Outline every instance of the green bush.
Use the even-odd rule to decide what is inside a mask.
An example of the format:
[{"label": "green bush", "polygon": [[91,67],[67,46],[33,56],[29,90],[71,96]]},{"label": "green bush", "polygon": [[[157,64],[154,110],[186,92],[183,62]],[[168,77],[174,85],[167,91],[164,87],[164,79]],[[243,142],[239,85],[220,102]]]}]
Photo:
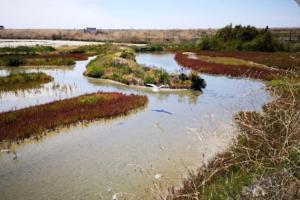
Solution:
[{"label": "green bush", "polygon": [[158,78],[159,76],[159,83],[165,84],[169,84],[170,80],[169,79],[169,74],[164,70],[163,69],[159,70],[159,74]]},{"label": "green bush", "polygon": [[206,87],[206,83],[204,79],[203,79],[196,73],[192,72],[189,76],[189,78],[192,82],[191,88],[195,90],[203,91],[201,90]]},{"label": "green bush", "polygon": [[101,78],[103,76],[104,72],[104,70],[103,69],[98,67],[94,67],[90,73],[90,76],[94,78]]},{"label": "green bush", "polygon": [[142,52],[140,53],[147,52],[159,52],[164,50],[162,46],[158,45],[150,44],[152,45],[142,46],[137,46],[133,47],[136,52]]},{"label": "green bush", "polygon": [[217,50],[234,51],[238,50],[257,51],[271,52],[276,51],[280,51],[285,50],[284,45],[278,42],[273,36],[271,32],[267,26],[265,29],[259,31],[255,27],[249,26],[242,26],[240,25],[233,27],[230,25],[219,30],[215,35],[210,37],[206,37],[200,40],[197,47],[201,50]]},{"label": "green bush", "polygon": [[19,56],[10,56],[6,58],[6,62],[5,63],[6,66],[17,67],[21,65],[25,64],[25,62],[23,58]]},{"label": "green bush", "polygon": [[179,79],[182,83],[183,82],[189,79],[189,78],[186,74],[182,73],[179,75]]},{"label": "green bush", "polygon": [[157,82],[154,77],[150,76],[146,76],[144,80],[144,83],[147,84],[157,84]]},{"label": "green bush", "polygon": [[123,50],[120,57],[124,58],[125,59],[135,59],[135,55],[133,51],[124,50],[124,52]]},{"label": "green bush", "polygon": [[132,73],[132,69],[128,66],[121,66],[118,68],[118,72],[122,74],[127,74],[127,75],[131,73]]}]

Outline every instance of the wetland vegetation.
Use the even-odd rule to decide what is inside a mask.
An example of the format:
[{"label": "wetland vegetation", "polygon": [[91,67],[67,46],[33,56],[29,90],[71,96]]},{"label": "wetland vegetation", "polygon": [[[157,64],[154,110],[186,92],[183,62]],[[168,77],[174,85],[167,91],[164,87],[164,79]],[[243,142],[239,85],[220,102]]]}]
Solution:
[{"label": "wetland vegetation", "polygon": [[239,136],[231,147],[225,152],[220,154],[210,161],[208,165],[200,167],[199,171],[183,181],[183,187],[179,190],[172,189],[168,198],[177,200],[190,199],[252,199],[256,198],[261,199],[295,199],[299,198],[300,176],[300,158],[299,154],[300,146],[299,142],[300,138],[300,117],[299,104],[300,96],[299,83],[299,76],[296,78],[285,78],[281,77],[281,80],[274,80],[270,82],[269,87],[278,97],[275,101],[264,106],[262,113],[254,112],[241,112],[237,114],[235,120],[240,129]]},{"label": "wetland vegetation", "polygon": [[112,80],[123,83],[129,85],[145,86],[148,84],[153,84],[164,85],[172,89],[189,89],[202,90],[205,86],[204,80],[200,78],[197,74],[193,73],[189,75],[185,75],[184,73],[178,74],[170,74],[163,69],[152,67],[142,66],[136,63],[135,56],[135,52],[132,48],[126,47],[122,47],[112,46],[103,53],[97,56],[97,58],[89,63],[85,72],[84,71],[84,75],[95,78],[107,79]]},{"label": "wetland vegetation", "polygon": [[98,92],[69,99],[52,102],[47,104],[34,106],[14,111],[0,113],[0,142],[11,142],[36,137],[38,138],[48,131],[80,122],[86,122],[98,119],[109,119],[117,116],[129,114],[130,111],[144,107],[148,101],[146,96],[132,95],[126,95],[119,93],[112,93]]},{"label": "wetland vegetation", "polygon": [[[239,134],[230,147],[199,168],[195,174],[191,172],[189,177],[184,180],[181,188],[171,188],[167,196],[159,196],[165,192],[157,191],[155,198],[160,199],[240,199],[266,198],[285,199],[299,199],[300,177],[300,143],[300,114],[299,110],[300,60],[299,53],[277,51],[294,51],[284,44],[280,43],[272,34],[271,30],[267,28],[259,30],[251,26],[234,26],[229,25],[212,35],[198,39],[192,43],[172,44],[152,44],[141,47],[129,47],[121,45],[94,45],[70,48],[63,48],[57,49],[46,47],[40,47],[24,48],[26,47],[0,49],[0,65],[7,66],[34,65],[72,65],[77,60],[83,60],[89,56],[98,56],[89,63],[85,70],[84,75],[92,78],[113,80],[128,85],[144,86],[148,84],[167,85],[172,89],[189,89],[202,90],[205,85],[204,81],[196,72],[247,78],[261,79],[265,81],[276,99],[272,102],[264,106],[262,112],[241,112],[235,115],[234,119],[239,129]],[[147,97],[136,95],[125,95],[118,93],[95,93],[91,94],[8,112],[0,113],[0,141],[16,141],[34,137],[39,137],[50,130],[80,122],[113,117],[126,114],[147,104]],[[169,50],[176,52],[176,61],[183,66],[195,71],[188,75],[184,73],[175,74],[169,73],[163,69],[140,65],[135,60],[136,52],[159,52]],[[10,87],[21,88],[31,81],[35,83],[41,81],[32,77],[36,75],[18,74],[0,78],[0,84],[4,90]],[[51,77],[40,75],[42,81],[52,81]],[[218,84],[222,88],[222,81]]]},{"label": "wetland vegetation", "polygon": [[1,77],[0,78],[0,91],[11,91],[29,89],[40,87],[41,85],[52,81],[53,77],[41,72],[37,73],[25,73],[11,74],[7,76]]},{"label": "wetland vegetation", "polygon": [[41,46],[38,45],[30,47],[23,46],[17,47],[6,47],[0,48],[0,66],[18,67],[19,66],[63,66],[74,65],[75,61],[82,60],[86,60],[90,56],[82,52],[78,52],[76,47],[66,48],[62,47],[57,49],[47,46]]},{"label": "wetland vegetation", "polygon": [[[235,52],[201,51],[191,55],[180,53],[176,56],[177,61],[185,66],[190,67],[198,71],[215,74],[227,74],[233,76],[239,76],[244,74],[249,77],[267,80],[269,90],[276,98],[274,101],[265,105],[262,112],[240,112],[235,117],[235,121],[239,129],[239,134],[229,149],[213,158],[207,165],[202,166],[196,173],[191,173],[189,177],[183,181],[183,185],[179,190],[174,188],[171,189],[167,199],[185,200],[200,199],[298,199],[300,196],[299,190],[300,186],[300,155],[300,89],[299,54],[293,53]],[[224,35],[229,37],[230,33]]]}]

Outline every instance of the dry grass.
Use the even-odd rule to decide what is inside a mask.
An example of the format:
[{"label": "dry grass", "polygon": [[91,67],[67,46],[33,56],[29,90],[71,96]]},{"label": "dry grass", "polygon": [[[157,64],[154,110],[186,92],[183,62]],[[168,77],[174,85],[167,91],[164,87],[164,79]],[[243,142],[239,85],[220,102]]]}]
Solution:
[{"label": "dry grass", "polygon": [[173,188],[167,197],[163,196],[156,199],[196,200],[199,199],[300,199],[300,193],[300,105],[299,78],[297,81],[293,80],[285,83],[284,87],[275,86],[274,93],[278,98],[277,100],[264,106],[262,113],[252,112],[241,112],[236,117],[236,122],[240,128],[240,134],[236,141],[227,151],[217,156],[206,166],[202,166],[196,174],[191,174],[189,178],[183,181],[183,185],[181,189],[177,190]]},{"label": "dry grass", "polygon": [[199,35],[208,34],[212,34],[216,31],[212,30],[203,30],[199,29],[191,30],[143,30],[127,29],[119,30],[99,29],[96,34],[86,33],[82,30],[68,30],[50,29],[46,30],[40,29],[28,29],[24,30],[16,29],[9,29],[5,30],[0,30],[0,38],[5,39],[46,39],[69,40],[96,41],[107,42],[135,43],[181,43],[194,42],[198,39]]},{"label": "dry grass", "polygon": [[[218,29],[183,29],[161,30],[153,30],[121,29],[98,29],[96,34],[84,33],[84,30],[66,29],[6,29],[0,31],[0,38],[5,39],[46,39],[69,40],[98,41],[109,42],[136,43],[154,43],[158,44],[167,43],[173,43],[180,44],[193,43],[200,38],[215,34]],[[278,38],[282,41],[288,40],[291,32],[292,32],[294,37],[294,41],[299,41],[300,29],[272,29],[272,31],[275,35]]]}]

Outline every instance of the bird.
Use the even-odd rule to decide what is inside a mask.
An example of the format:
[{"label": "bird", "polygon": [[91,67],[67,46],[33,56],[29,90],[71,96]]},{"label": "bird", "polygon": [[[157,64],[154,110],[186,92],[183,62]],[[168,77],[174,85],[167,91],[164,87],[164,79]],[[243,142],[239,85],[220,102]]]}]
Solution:
[{"label": "bird", "polygon": [[155,92],[159,92],[161,88],[165,87],[169,87],[167,85],[163,85],[159,86],[159,87],[153,84],[147,84],[145,85],[153,88],[152,91]]},{"label": "bird", "polygon": [[151,110],[154,112],[162,113],[170,115],[172,115],[174,114],[170,112],[163,109],[159,109],[161,110],[158,109],[156,110]]}]

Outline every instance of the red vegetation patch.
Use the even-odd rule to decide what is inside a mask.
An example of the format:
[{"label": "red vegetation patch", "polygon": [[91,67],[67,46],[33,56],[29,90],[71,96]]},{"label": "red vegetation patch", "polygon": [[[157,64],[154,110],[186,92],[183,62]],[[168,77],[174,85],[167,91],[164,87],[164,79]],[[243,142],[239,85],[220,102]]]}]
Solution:
[{"label": "red vegetation patch", "polygon": [[63,57],[72,58],[75,60],[80,61],[87,60],[88,59],[88,55],[84,54],[65,54],[67,55],[62,55]]},{"label": "red vegetation patch", "polygon": [[147,104],[148,100],[146,96],[132,95],[126,95],[119,93],[95,93],[91,94],[85,95],[78,97],[54,102],[47,104],[35,106],[15,111],[6,112],[0,114],[0,141],[14,141],[29,138],[35,136],[39,136],[45,132],[56,128],[73,124],[78,122],[91,121],[97,119],[106,119],[127,114],[132,110],[143,107]]},{"label": "red vegetation patch", "polygon": [[247,60],[266,65],[266,66],[287,70],[294,70],[300,67],[300,54],[298,53],[277,52],[273,53],[263,52],[246,52],[242,51],[234,52],[228,52],[208,51],[200,51],[199,54],[201,55],[215,57],[229,57]]},{"label": "red vegetation patch", "polygon": [[276,73],[277,75],[280,71],[271,69],[264,68],[254,68],[249,66],[239,65],[240,66],[232,65],[227,65],[216,63],[210,62],[206,62],[199,59],[195,59],[189,58],[189,56],[185,54],[181,53],[177,53],[175,57],[176,61],[182,66],[190,68],[196,71],[211,74],[225,75],[229,75],[235,77],[245,77],[256,78],[260,79],[269,80],[273,78]]},{"label": "red vegetation patch", "polygon": [[50,54],[34,55],[29,55],[24,57],[27,58],[46,58],[44,59],[51,58],[69,58],[79,61],[87,60],[88,59],[88,55],[84,54],[74,53],[70,54]]}]

